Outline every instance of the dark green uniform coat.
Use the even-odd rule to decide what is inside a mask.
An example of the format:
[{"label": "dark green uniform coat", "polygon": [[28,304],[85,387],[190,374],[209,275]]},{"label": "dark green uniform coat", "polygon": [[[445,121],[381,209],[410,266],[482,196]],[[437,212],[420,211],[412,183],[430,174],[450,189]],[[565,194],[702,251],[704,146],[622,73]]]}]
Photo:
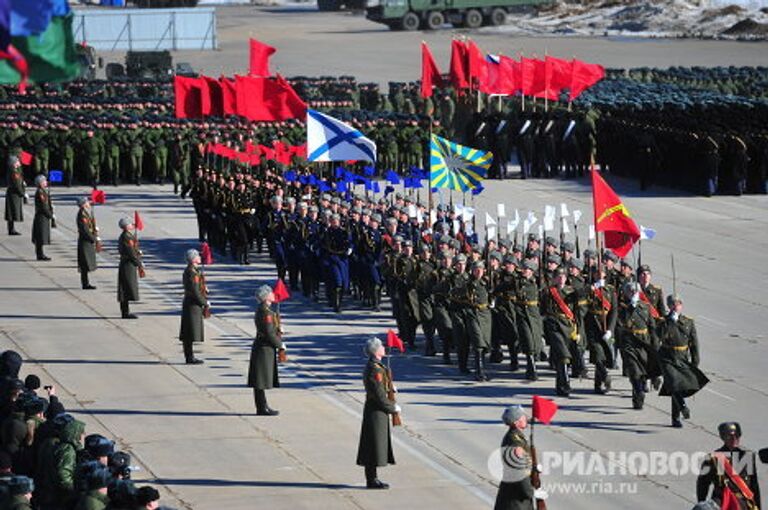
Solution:
[{"label": "dark green uniform coat", "polygon": [[80,496],[80,498],[74,510],[105,510],[109,503],[109,499],[107,495],[101,493],[97,490],[92,490]]},{"label": "dark green uniform coat", "polygon": [[538,356],[542,349],[543,326],[539,306],[539,291],[538,286],[534,279],[528,279],[522,278],[519,283],[517,294],[515,312],[518,336],[520,349],[524,354]]},{"label": "dark green uniform coat", "polygon": [[616,334],[622,356],[622,362],[623,374],[633,380],[640,380],[659,376],[660,372],[658,367],[657,352],[658,347],[654,321],[652,317],[648,305],[640,301],[635,307],[625,303],[620,305]]},{"label": "dark green uniform coat", "polygon": [[138,241],[133,232],[125,231],[120,236],[118,243],[120,258],[118,273],[118,287],[117,289],[118,301],[122,302],[139,301],[138,272],[138,268],[142,266],[141,257],[138,247]]},{"label": "dark green uniform coat", "polygon": [[35,244],[49,245],[50,241],[51,221],[53,217],[53,209],[51,203],[49,194],[47,190],[43,188],[38,188],[35,195],[35,214],[33,222],[32,237],[32,242]]},{"label": "dark green uniform coat", "polygon": [[395,403],[388,399],[388,393],[391,383],[387,369],[380,361],[374,358],[370,358],[363,374],[363,380],[366,392],[366,399],[363,411],[363,417],[357,459],[357,465],[364,466],[375,466],[380,467],[395,463],[392,447],[389,415],[395,413]]},{"label": "dark green uniform coat", "polygon": [[191,264],[185,269],[183,276],[184,296],[182,308],[182,313],[180,331],[179,337],[182,342],[204,342],[203,309],[207,304],[205,279],[199,268]]},{"label": "dark green uniform coat", "polygon": [[[542,307],[544,315],[544,333],[550,347],[550,355],[555,362],[572,359],[572,352],[569,344],[580,339],[574,310],[576,310],[578,297],[575,290],[570,286],[566,285],[562,289],[552,286],[545,289],[542,294]],[[558,293],[562,301],[571,312],[570,317],[553,296],[553,293]]]},{"label": "dark green uniform coat", "polygon": [[659,395],[668,396],[677,393],[685,398],[694,394],[705,386],[710,380],[697,368],[699,363],[698,341],[694,320],[681,314],[675,322],[669,314],[659,328],[660,349],[659,354],[659,363],[664,379]]},{"label": "dark green uniform coat", "polygon": [[[533,510],[533,499],[534,489],[531,482],[531,466],[530,448],[523,432],[511,427],[504,436],[501,446],[501,451],[504,473],[495,501],[494,510]],[[522,457],[518,457],[513,451],[518,447],[522,448],[526,454]]]},{"label": "dark green uniform coat", "polygon": [[270,389],[274,387],[279,387],[279,381],[277,367],[277,351],[283,348],[279,328],[279,315],[265,304],[261,304],[255,313],[256,337],[252,345],[250,358],[248,378],[248,386],[257,389]]},{"label": "dark green uniform coat", "polygon": [[78,243],[77,247],[78,269],[81,271],[91,272],[97,269],[96,250],[97,233],[95,221],[90,210],[80,208],[77,215]]},{"label": "dark green uniform coat", "polygon": [[23,201],[26,190],[21,167],[10,170],[7,177],[8,186],[6,191],[5,214],[5,220],[10,221],[19,222],[23,221]]}]

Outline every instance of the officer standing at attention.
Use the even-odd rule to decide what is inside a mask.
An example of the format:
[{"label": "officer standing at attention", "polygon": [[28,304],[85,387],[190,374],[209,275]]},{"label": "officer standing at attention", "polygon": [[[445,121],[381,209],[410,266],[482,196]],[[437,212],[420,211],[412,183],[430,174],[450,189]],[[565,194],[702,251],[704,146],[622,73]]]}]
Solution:
[{"label": "officer standing at attention", "polygon": [[138,278],[144,274],[144,268],[142,260],[142,253],[139,249],[138,242],[134,232],[134,222],[129,218],[125,217],[119,220],[119,227],[123,230],[118,241],[118,248],[120,256],[117,293],[123,319],[137,319],[136,315],[130,313],[129,302],[139,300]]},{"label": "officer standing at attention", "polygon": [[204,275],[200,269],[201,259],[199,252],[193,248],[186,251],[187,266],[183,275],[184,298],[183,302],[181,324],[179,337],[182,343],[186,364],[202,364],[203,361],[194,357],[193,348],[193,342],[204,342],[204,328],[203,319],[207,315],[210,305],[207,299],[208,292]]},{"label": "officer standing at attention", "polygon": [[755,452],[741,447],[740,440],[742,433],[740,424],[736,422],[725,422],[718,425],[718,433],[723,442],[722,446],[706,457],[702,464],[696,484],[697,500],[702,501],[707,499],[711,486],[713,486],[711,498],[717,502],[719,509],[723,499],[723,492],[726,487],[733,493],[739,503],[739,508],[746,509],[757,509],[761,507],[761,497],[757,474],[757,456]]},{"label": "officer standing at attention", "polygon": [[385,348],[377,337],[371,337],[365,345],[365,353],[368,357],[368,362],[363,373],[363,378],[366,394],[357,459],[357,465],[365,467],[366,485],[367,489],[388,489],[389,485],[379,480],[377,476],[377,468],[386,466],[395,463],[392,446],[389,415],[395,415],[400,413],[401,407],[389,398],[389,394],[394,390],[389,372],[382,362],[385,352]]},{"label": "officer standing at attention", "polygon": [[276,298],[271,287],[263,284],[256,292],[258,307],[255,313],[256,336],[251,349],[248,378],[248,386],[253,388],[257,415],[262,416],[276,416],[280,412],[270,408],[267,402],[265,390],[279,387],[279,382],[277,366],[278,360],[285,361],[285,346],[282,341],[279,315],[270,308]]},{"label": "officer standing at attention", "polygon": [[97,270],[96,252],[100,249],[100,239],[98,236],[98,229],[91,210],[91,205],[88,197],[80,197],[77,202],[79,207],[76,219],[78,234],[77,256],[78,260],[78,268],[80,272],[82,289],[87,290],[92,290],[97,288],[89,283],[88,273]]},{"label": "officer standing at attention", "polygon": [[8,169],[7,180],[8,186],[6,192],[5,215],[9,235],[21,235],[15,230],[14,223],[23,221],[23,203],[27,203],[28,197],[26,191],[22,167],[18,157],[13,155],[8,157]]},{"label": "officer standing at attention", "polygon": [[48,261],[52,259],[44,254],[44,246],[50,244],[50,229],[55,226],[55,219],[48,189],[48,182],[43,174],[36,176],[35,182],[37,186],[37,190],[35,196],[35,215],[33,220],[32,241],[35,246],[37,260],[42,261]]}]

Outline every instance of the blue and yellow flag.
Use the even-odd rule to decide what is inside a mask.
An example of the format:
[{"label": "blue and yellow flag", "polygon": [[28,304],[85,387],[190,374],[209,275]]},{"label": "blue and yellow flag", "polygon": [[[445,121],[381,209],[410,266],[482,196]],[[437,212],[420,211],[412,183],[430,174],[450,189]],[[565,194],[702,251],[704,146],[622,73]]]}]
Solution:
[{"label": "blue and yellow flag", "polygon": [[432,134],[430,148],[431,153],[430,164],[430,186],[434,188],[446,188],[463,192],[480,186],[481,181],[485,179],[488,170],[492,162],[493,153],[482,151],[463,146]]}]

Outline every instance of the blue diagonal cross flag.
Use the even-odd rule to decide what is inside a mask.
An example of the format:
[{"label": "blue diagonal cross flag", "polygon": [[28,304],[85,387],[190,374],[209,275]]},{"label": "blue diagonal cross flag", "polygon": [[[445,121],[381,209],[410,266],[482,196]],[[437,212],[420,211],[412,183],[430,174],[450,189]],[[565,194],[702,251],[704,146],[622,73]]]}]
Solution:
[{"label": "blue diagonal cross flag", "polygon": [[333,117],[308,108],[307,113],[307,152],[309,161],[339,161],[360,160],[376,162],[376,144],[353,127]]},{"label": "blue diagonal cross flag", "polygon": [[446,188],[463,192],[478,187],[482,188],[481,181],[484,180],[492,162],[493,153],[466,147],[432,134],[430,148],[430,186],[434,188]]}]

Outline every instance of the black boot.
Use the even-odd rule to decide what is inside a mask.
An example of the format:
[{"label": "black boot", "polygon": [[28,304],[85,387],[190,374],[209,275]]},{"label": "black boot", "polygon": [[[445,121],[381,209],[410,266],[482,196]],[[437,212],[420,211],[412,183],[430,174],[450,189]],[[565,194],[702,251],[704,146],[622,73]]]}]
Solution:
[{"label": "black boot", "polygon": [[377,466],[365,466],[366,488],[371,489],[388,489],[389,485],[379,480],[377,476]]},{"label": "black boot", "polygon": [[556,395],[569,397],[571,389],[570,386],[568,368],[569,368],[567,363],[563,361],[559,361],[556,366]]},{"label": "black boot", "polygon": [[434,337],[430,336],[426,338],[425,345],[425,356],[435,356],[437,352],[434,346]]},{"label": "black boot", "polygon": [[490,381],[491,379],[487,372],[486,367],[485,353],[482,349],[478,353],[479,364],[480,374],[483,381]]},{"label": "black boot", "polygon": [[183,348],[185,359],[186,364],[203,364],[204,362],[194,357],[193,348],[192,342],[184,341],[183,344]]},{"label": "black boot", "polygon": [[129,302],[127,301],[122,301],[120,302],[121,314],[123,319],[137,319],[137,316],[131,313],[130,314],[129,306]]},{"label": "black boot", "polygon": [[254,388],[254,397],[255,403],[257,410],[257,415],[262,416],[277,416],[279,413],[279,411],[270,408],[267,402],[265,390],[259,389]]},{"label": "black boot", "polygon": [[538,377],[535,363],[533,355],[529,354],[526,357],[526,379],[531,380],[529,381],[534,381],[538,380]]},{"label": "black boot", "polygon": [[373,289],[373,307],[374,311],[379,312],[381,309],[381,295],[382,291],[381,287],[377,286]]},{"label": "black boot", "polygon": [[51,259],[45,255],[43,249],[43,245],[39,243],[36,243],[35,246],[36,252],[36,256],[37,260],[42,261],[50,261]]},{"label": "black boot", "polygon": [[643,380],[632,380],[632,400],[633,408],[637,410],[642,410],[644,405],[645,391],[644,384]]},{"label": "black boot", "polygon": [[87,290],[91,290],[96,289],[96,287],[90,284],[89,281],[88,272],[84,270],[81,270],[81,283],[82,289]]},{"label": "black boot", "polygon": [[12,221],[7,221],[8,233],[8,234],[12,236],[16,236],[21,235],[18,231],[15,230],[14,222]]},{"label": "black boot", "polygon": [[334,303],[333,301],[334,311],[337,313],[341,313],[342,309],[341,310],[342,294],[342,288],[341,288],[336,287],[333,293]]},{"label": "black boot", "polygon": [[519,368],[519,362],[518,358],[517,353],[513,353],[513,351],[510,351],[510,362],[509,369],[511,372],[515,372],[520,369]]}]

